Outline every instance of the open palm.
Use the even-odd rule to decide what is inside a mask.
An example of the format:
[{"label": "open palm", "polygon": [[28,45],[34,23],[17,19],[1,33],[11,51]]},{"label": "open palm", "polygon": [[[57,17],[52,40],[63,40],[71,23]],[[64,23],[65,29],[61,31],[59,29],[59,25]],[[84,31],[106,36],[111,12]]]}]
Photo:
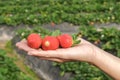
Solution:
[{"label": "open palm", "polygon": [[80,38],[81,42],[81,43],[73,47],[69,48],[64,48],[66,49],[60,48],[56,50],[49,50],[45,51],[41,49],[35,49],[31,48],[27,45],[27,41],[26,40],[22,40],[22,41],[16,43],[16,45],[18,48],[23,50],[27,52],[28,54],[29,55],[36,56],[40,58],[41,59],[50,60],[59,62],[74,61],[84,61],[91,62],[96,53],[96,51],[95,53],[97,47],[92,44],[89,42],[85,40]]}]

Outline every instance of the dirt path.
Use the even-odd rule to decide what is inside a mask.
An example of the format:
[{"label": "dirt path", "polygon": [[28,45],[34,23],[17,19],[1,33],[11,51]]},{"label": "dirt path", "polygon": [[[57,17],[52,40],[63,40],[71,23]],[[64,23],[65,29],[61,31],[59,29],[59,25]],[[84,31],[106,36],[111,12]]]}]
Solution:
[{"label": "dirt path", "polygon": [[4,49],[5,45],[5,42],[1,42],[0,40],[0,48],[3,49]]}]

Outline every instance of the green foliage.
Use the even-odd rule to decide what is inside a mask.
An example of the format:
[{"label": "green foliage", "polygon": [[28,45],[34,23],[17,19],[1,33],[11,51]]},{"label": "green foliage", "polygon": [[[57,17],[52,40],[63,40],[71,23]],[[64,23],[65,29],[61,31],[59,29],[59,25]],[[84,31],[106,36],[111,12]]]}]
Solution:
[{"label": "green foliage", "polygon": [[120,1],[118,0],[70,0],[72,1],[66,0],[29,0],[31,1],[27,0],[22,1],[20,0],[0,0],[0,24],[15,25],[23,24],[36,25],[53,22],[57,23],[68,22],[70,23],[82,25],[83,24],[88,24],[86,25],[97,23],[103,23],[112,22],[119,23],[120,21],[120,16],[119,18],[120,12]]},{"label": "green foliage", "polygon": [[[47,35],[52,35],[60,34],[59,31],[56,31],[53,33],[50,31],[39,26],[38,26],[36,27],[35,27],[31,29],[25,29],[23,28],[16,31],[16,35],[20,36],[22,40],[23,39],[28,37],[27,36],[31,33],[37,33],[41,35],[43,37],[45,37]],[[55,34],[55,33],[56,33],[57,34]]]},{"label": "green foliage", "polygon": [[6,51],[2,49],[0,49],[0,80],[32,80],[29,76],[25,75],[16,65],[15,63],[14,65],[14,59],[10,58],[6,55]]},{"label": "green foliage", "polygon": [[109,77],[103,72],[97,68],[87,63],[81,62],[67,62],[65,63],[56,63],[55,67],[56,66],[59,66],[61,70],[60,76],[61,75],[62,76],[67,72],[68,73],[69,72],[73,74],[73,77],[69,80],[113,80]]},{"label": "green foliage", "polygon": [[61,34],[60,30],[56,30],[52,32],[51,35],[52,36],[59,36]]},{"label": "green foliage", "polygon": [[8,40],[5,46],[6,49],[5,50],[6,52],[13,53],[13,49],[15,48],[13,48],[11,40],[9,42]]},{"label": "green foliage", "polygon": [[72,34],[73,41],[73,45],[71,46],[74,46],[80,43],[80,42],[79,38],[78,40],[79,34]]}]

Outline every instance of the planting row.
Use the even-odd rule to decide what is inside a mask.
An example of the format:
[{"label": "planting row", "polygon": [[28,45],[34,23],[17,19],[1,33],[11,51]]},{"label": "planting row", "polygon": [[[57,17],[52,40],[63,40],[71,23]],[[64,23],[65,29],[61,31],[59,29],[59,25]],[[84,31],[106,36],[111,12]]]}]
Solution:
[{"label": "planting row", "polygon": [[0,0],[0,24],[14,25],[24,24],[35,25],[48,23],[52,22],[57,23],[67,22],[80,25],[91,25],[95,23],[105,23],[112,22],[119,23],[120,21],[120,16],[119,18],[120,12],[120,2],[117,0],[99,0],[101,1],[95,0],[70,0],[72,1],[66,0],[56,0],[58,1],[52,0],[30,0],[32,1],[26,0],[23,1],[19,0],[8,0],[6,1]]}]

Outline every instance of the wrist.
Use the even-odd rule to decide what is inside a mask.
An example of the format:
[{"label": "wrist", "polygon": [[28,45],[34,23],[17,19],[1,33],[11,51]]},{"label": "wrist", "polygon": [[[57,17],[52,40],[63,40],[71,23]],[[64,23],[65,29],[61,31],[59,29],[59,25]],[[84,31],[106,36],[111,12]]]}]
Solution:
[{"label": "wrist", "polygon": [[90,63],[96,65],[100,62],[99,61],[103,58],[105,51],[101,49],[96,47],[97,48],[93,50],[95,50],[92,58],[91,59]]},{"label": "wrist", "polygon": [[120,80],[119,73],[120,75],[120,70],[119,67],[120,69],[120,65],[119,62],[120,64],[120,59],[118,57],[114,56],[113,55],[109,53],[104,51],[104,50],[99,49],[99,50],[96,51],[96,54],[94,60],[92,60],[92,64],[96,66],[102,70],[116,80]]}]

